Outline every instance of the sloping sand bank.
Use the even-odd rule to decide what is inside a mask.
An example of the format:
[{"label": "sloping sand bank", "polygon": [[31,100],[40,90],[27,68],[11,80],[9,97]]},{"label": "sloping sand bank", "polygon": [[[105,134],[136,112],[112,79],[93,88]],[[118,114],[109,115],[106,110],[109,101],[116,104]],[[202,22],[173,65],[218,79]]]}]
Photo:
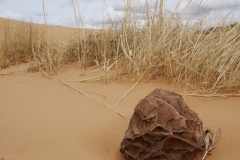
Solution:
[{"label": "sloping sand bank", "polygon": [[[177,89],[175,85],[170,85],[160,79],[148,82],[149,83],[142,82],[135,87],[115,109],[119,112],[123,113],[126,117],[122,117],[111,109],[76,91],[67,86],[45,76],[41,73],[27,73],[24,71],[0,76],[0,159],[9,160],[42,160],[46,159],[53,160],[78,160],[82,159],[97,160],[124,160],[119,151],[119,146],[127,127],[134,108],[141,98],[143,98],[156,88],[162,88],[175,91],[181,95],[187,92],[183,89]],[[238,160],[240,156],[240,98],[217,99],[209,98],[211,99],[183,96],[189,107],[196,112],[203,121],[204,126],[213,130],[214,126],[222,128],[222,136],[218,142],[217,147],[211,156],[207,157],[208,160]],[[104,102],[112,107],[129,89],[134,83],[114,82],[107,84],[96,82],[75,82],[77,80],[96,76],[96,72],[85,71],[73,66],[66,66],[60,73],[62,78],[68,83],[79,90],[83,91],[94,98]],[[26,65],[16,66],[0,72],[1,73],[26,67]],[[85,76],[80,76],[81,72],[85,72]]]}]

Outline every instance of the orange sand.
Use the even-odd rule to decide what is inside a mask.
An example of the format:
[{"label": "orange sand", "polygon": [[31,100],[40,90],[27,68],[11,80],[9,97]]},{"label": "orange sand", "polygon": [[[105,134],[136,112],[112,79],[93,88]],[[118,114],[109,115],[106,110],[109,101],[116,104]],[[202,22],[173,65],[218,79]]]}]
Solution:
[{"label": "orange sand", "polygon": [[[129,121],[135,107],[138,102],[156,88],[162,88],[174,91],[182,95],[187,92],[183,89],[179,88],[175,85],[169,85],[161,78],[156,79],[146,83],[143,81],[135,87],[115,109],[127,116],[124,118],[112,110],[63,84],[48,78],[40,72],[34,73],[28,73],[24,71],[6,75],[0,75],[0,159],[9,160],[42,160],[46,159],[53,160],[81,160],[124,160],[119,151],[121,141],[128,126]],[[205,128],[208,127],[213,130],[214,126],[222,128],[222,136],[217,144],[218,146],[207,160],[238,160],[240,156],[240,98],[217,99],[209,98],[208,99],[185,96],[183,96],[189,107],[197,113],[202,120]],[[67,83],[99,100],[102,100],[110,106],[112,106],[124,95],[133,84],[132,82],[127,83],[123,82],[111,81],[108,85],[97,81],[80,82],[76,82],[76,80],[97,76],[99,72],[92,72],[92,70],[85,71],[79,68],[74,65],[66,66],[60,71],[61,76]],[[16,67],[11,67],[0,72],[1,73],[24,68],[27,64]],[[85,72],[84,76],[79,75]]]}]

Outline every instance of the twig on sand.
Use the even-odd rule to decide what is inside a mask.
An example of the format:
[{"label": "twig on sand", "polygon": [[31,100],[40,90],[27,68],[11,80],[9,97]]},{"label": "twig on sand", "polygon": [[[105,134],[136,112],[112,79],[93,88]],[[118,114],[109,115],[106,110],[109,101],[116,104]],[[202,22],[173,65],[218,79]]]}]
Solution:
[{"label": "twig on sand", "polygon": [[185,94],[188,96],[200,97],[211,98],[225,98],[225,99],[229,97],[240,97],[240,94],[211,94],[207,95],[195,94]]},{"label": "twig on sand", "polygon": [[59,82],[73,89],[89,98],[104,105],[105,106],[113,110],[121,116],[126,117],[124,114],[119,112],[112,107],[111,107],[105,103],[99,100],[98,100],[92,96],[87,94],[84,92],[78,89],[67,83],[61,78],[59,76],[59,79],[49,76],[46,72],[41,69],[39,69],[45,76],[49,78]]},{"label": "twig on sand", "polygon": [[69,80],[66,82],[81,82],[90,81],[93,80],[91,81],[96,80],[101,80],[97,78],[102,78],[103,76],[102,75],[100,76],[92,77],[78,80]]},{"label": "twig on sand", "polygon": [[202,160],[206,160],[204,159],[209,155],[211,155],[211,151],[215,148],[216,148],[215,144],[221,136],[221,132],[220,127],[217,131],[215,127],[215,130],[212,136],[212,134],[211,134],[209,129],[206,130],[205,141],[206,145],[205,143],[205,150],[204,154],[202,158]]},{"label": "twig on sand", "polygon": [[0,73],[0,75],[6,75],[18,72],[25,71],[29,69],[29,67],[26,68],[17,70],[3,73]]},{"label": "twig on sand", "polygon": [[100,75],[102,76],[93,77],[84,79],[78,80],[78,82],[82,82],[91,80],[99,78],[102,78],[104,76]]}]

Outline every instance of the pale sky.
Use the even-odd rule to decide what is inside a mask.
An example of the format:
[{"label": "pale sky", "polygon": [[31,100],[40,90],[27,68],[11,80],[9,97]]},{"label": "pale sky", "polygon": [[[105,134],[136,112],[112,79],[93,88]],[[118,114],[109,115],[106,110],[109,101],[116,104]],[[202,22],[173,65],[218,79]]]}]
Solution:
[{"label": "pale sky", "polygon": [[[115,21],[119,21],[123,15],[124,11],[124,0],[74,0],[75,5],[78,19],[82,18],[83,23],[83,27],[93,27],[97,25],[101,25],[107,23],[103,17],[107,20],[107,16],[109,16]],[[30,21],[38,23],[44,23],[44,20],[42,4],[42,0],[0,0],[0,17],[26,21]],[[184,12],[182,20],[184,21],[187,17],[192,16],[193,19],[197,19],[201,15],[204,13],[208,13],[210,15],[215,15],[215,20],[220,20],[228,13],[235,8],[235,11],[233,15],[233,22],[240,21],[240,0],[203,0],[200,6],[198,4],[199,0],[192,0],[191,4],[189,5],[188,10]],[[76,25],[72,0],[44,0],[47,16],[47,24],[59,25],[60,26],[70,26],[75,27]],[[165,10],[172,13],[174,9],[179,1],[180,0],[165,0]],[[137,1],[141,3],[136,3],[141,7],[136,7],[144,12],[145,0],[129,0],[132,2]],[[182,11],[186,5],[190,0],[181,0],[181,4],[178,10],[178,12]],[[149,6],[153,8],[156,0],[148,0]]]}]

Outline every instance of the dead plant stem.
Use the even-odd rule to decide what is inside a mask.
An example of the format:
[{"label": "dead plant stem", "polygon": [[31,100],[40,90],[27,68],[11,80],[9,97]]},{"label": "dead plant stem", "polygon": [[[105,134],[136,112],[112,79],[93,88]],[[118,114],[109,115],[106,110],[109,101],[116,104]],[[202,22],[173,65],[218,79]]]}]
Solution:
[{"label": "dead plant stem", "polygon": [[87,94],[84,92],[78,89],[67,83],[61,78],[59,76],[59,79],[53,77],[48,75],[46,72],[41,69],[39,69],[43,74],[44,75],[49,78],[61,83],[71,88],[87,97],[97,102],[102,104],[108,108],[113,110],[113,111],[117,113],[121,116],[126,117],[123,113],[118,112],[117,110],[112,107],[111,107],[104,102],[98,100],[92,96]]}]

